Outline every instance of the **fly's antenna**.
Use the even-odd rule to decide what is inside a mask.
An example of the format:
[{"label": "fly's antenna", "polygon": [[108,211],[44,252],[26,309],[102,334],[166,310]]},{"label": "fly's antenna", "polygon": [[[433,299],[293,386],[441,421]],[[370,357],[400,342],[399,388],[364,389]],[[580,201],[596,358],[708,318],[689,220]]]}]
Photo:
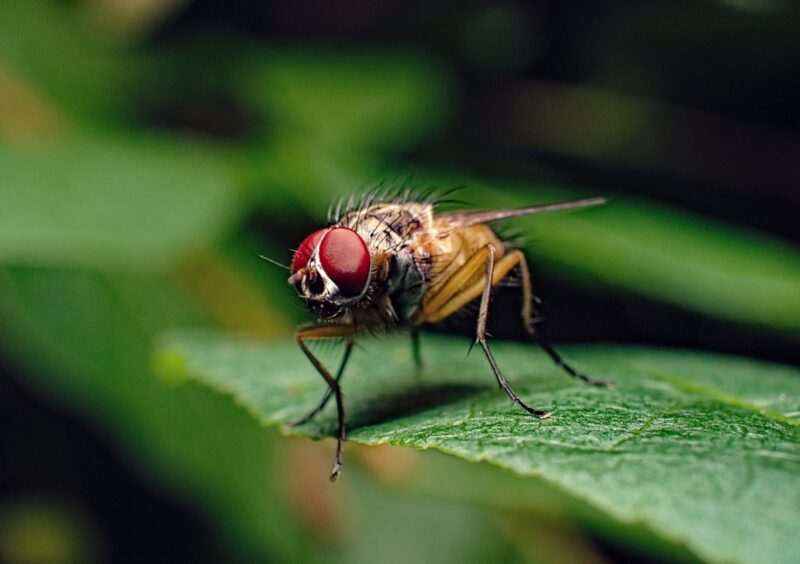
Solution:
[{"label": "fly's antenna", "polygon": [[260,258],[274,265],[289,271],[291,271],[290,267],[279,262],[275,260],[263,255],[259,255],[259,259]]}]

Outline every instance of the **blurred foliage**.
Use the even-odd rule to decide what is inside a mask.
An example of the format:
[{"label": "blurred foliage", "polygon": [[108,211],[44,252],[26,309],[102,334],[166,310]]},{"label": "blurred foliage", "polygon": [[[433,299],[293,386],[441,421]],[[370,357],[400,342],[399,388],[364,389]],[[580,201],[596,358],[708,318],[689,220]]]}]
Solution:
[{"label": "blurred foliage", "polygon": [[[442,8],[415,11],[414,32],[401,9],[386,42],[262,40],[276,22],[301,26],[274,6],[240,1],[223,8],[213,2],[0,1],[0,352],[24,387],[49,404],[81,414],[121,455],[137,477],[161,495],[187,503],[211,523],[217,541],[234,561],[336,560],[369,562],[390,557],[421,561],[591,559],[602,558],[582,531],[643,555],[674,554],[676,558],[720,557],[699,540],[688,553],[654,525],[631,527],[619,513],[607,528],[599,514],[548,486],[474,465],[458,465],[446,479],[405,483],[384,459],[402,465],[403,451],[356,450],[347,480],[333,491],[325,482],[328,444],[320,450],[264,430],[228,400],[203,387],[155,379],[149,361],[154,338],[183,325],[216,328],[264,338],[287,335],[301,317],[281,270],[259,261],[259,253],[285,261],[290,247],[315,225],[332,199],[395,177],[418,185],[469,186],[462,196],[475,206],[519,205],[601,192],[613,200],[604,210],[521,222],[543,271],[599,292],[606,288],[633,293],[796,346],[800,319],[800,254],[779,240],[788,230],[758,233],[751,226],[781,225],[781,212],[792,216],[794,145],[770,129],[726,127],[668,127],[697,117],[670,105],[690,100],[710,109],[690,88],[694,83],[725,89],[704,76],[709,67],[680,51],[670,60],[677,29],[687,52],[706,41],[723,47],[710,58],[720,77],[747,76],[778,105],[780,89],[757,84],[794,70],[797,13],[766,3],[707,3],[699,20],[692,3],[660,3],[634,9],[611,8],[596,20],[602,33],[582,33],[588,22],[556,7],[529,9],[511,1],[470,8],[457,16]],[[631,198],[627,172],[597,183],[564,174],[563,167],[519,166],[484,166],[505,143],[528,150],[628,169],[667,172],[695,194],[668,208],[656,198]],[[82,541],[96,533],[65,525],[61,504],[37,500],[31,513],[23,502],[2,506],[0,544],[32,536],[49,538],[55,560],[104,550]],[[777,199],[775,216],[743,226],[710,219],[726,183]],[[578,94],[533,85],[552,94],[538,115],[505,91],[531,92],[523,70],[535,65],[542,80],[578,82]],[[345,35],[386,13],[382,7],[317,14]],[[590,85],[634,96],[663,96],[670,104],[609,102],[591,93]],[[772,379],[745,391],[716,380],[709,385],[761,406]],[[726,360],[724,365],[741,383],[778,369]],[[570,51],[547,34],[556,25],[585,37],[584,51]],[[771,114],[747,114],[732,97],[719,107],[721,112],[774,122]],[[572,509],[546,526],[532,519],[541,504],[552,520],[562,506]],[[499,90],[501,105],[465,93]],[[217,11],[234,19],[193,21],[194,16]],[[737,149],[714,152],[732,130]],[[707,378],[721,370],[713,358],[699,370]],[[781,428],[787,423],[750,413],[752,419]],[[680,210],[680,203],[700,201],[700,214]],[[529,502],[506,493],[532,487]],[[596,121],[581,118],[586,107],[600,109]],[[491,481],[494,495],[472,485]],[[264,387],[279,374],[264,370]],[[646,66],[660,60],[663,76]],[[297,368],[297,383],[313,377]],[[648,49],[629,49],[654,37]],[[543,549],[531,553],[530,537]],[[475,76],[489,77],[475,88]]]},{"label": "blurred foliage", "polygon": [[60,140],[58,146],[36,150],[7,148],[0,153],[0,198],[7,203],[0,210],[0,262],[50,266],[85,264],[97,268],[141,271],[166,269],[189,250],[199,248],[219,237],[221,229],[232,218],[236,192],[230,189],[226,171],[214,159],[188,145],[131,138],[96,137],[86,138],[71,136]]},{"label": "blurred foliage", "polygon": [[75,562],[94,562],[97,558],[97,547],[91,546],[91,541],[96,541],[76,511],[70,508],[61,507],[49,501],[38,500],[0,508],[0,556],[4,562],[12,564],[25,564],[30,563],[55,564]]}]

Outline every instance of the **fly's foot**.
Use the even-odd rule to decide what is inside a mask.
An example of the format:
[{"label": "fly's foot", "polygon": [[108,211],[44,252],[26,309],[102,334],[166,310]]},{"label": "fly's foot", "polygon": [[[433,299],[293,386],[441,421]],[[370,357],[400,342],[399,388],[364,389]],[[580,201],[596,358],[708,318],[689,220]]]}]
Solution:
[{"label": "fly's foot", "polygon": [[335,457],[333,466],[329,477],[331,482],[336,482],[340,475],[344,452],[345,430],[344,421],[342,417],[340,420],[339,434],[337,440],[337,444]]},{"label": "fly's foot", "polygon": [[536,409],[531,407],[518,398],[515,401],[522,409],[531,415],[538,418],[542,420],[550,417],[551,413],[550,411]]},{"label": "fly's foot", "polygon": [[615,390],[616,388],[614,381],[610,380],[604,380],[588,379],[588,383],[594,386],[604,388],[610,390]]},{"label": "fly's foot", "polygon": [[580,373],[576,373],[577,378],[586,383],[593,386],[603,388],[610,390],[616,390],[616,385],[612,380],[608,380],[594,379]]},{"label": "fly's foot", "polygon": [[341,470],[341,461],[337,459],[334,463],[329,478],[331,482],[336,482],[340,476]]}]

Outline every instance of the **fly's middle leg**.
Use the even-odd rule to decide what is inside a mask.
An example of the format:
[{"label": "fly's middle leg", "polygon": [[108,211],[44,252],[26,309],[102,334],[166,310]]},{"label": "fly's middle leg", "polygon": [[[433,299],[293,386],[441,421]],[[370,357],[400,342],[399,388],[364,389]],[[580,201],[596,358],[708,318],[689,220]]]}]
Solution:
[{"label": "fly's middle leg", "polygon": [[[513,401],[530,414],[543,419],[549,417],[550,412],[533,408],[522,401],[505,379],[499,369],[486,339],[486,326],[488,318],[489,306],[493,284],[495,260],[495,248],[489,244],[486,265],[486,274],[484,278],[476,335],[476,340],[482,348],[498,382],[501,387]],[[508,259],[513,257],[507,256],[503,259]]]},{"label": "fly's middle leg", "polygon": [[[480,312],[476,332],[476,340],[481,346],[499,385],[515,403],[527,412],[539,418],[549,417],[549,412],[532,408],[522,401],[501,373],[486,339],[486,325],[492,287],[498,284],[516,265],[519,259],[514,253],[504,256],[495,264],[495,247],[491,244],[482,248],[469,259],[448,281],[436,296],[430,301],[421,321],[434,323],[447,317],[481,295]],[[485,267],[486,273],[482,279],[464,288],[471,279]],[[429,306],[433,303],[437,304],[435,309]]]}]

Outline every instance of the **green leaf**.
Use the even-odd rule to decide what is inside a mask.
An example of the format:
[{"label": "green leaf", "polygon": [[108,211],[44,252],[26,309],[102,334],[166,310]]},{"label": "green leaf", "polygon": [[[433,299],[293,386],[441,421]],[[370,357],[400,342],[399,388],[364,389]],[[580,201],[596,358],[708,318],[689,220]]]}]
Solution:
[{"label": "green leaf", "polygon": [[[466,343],[432,336],[422,343],[426,366],[419,376],[412,371],[408,341],[388,339],[355,351],[344,385],[350,440],[370,445],[388,444],[438,450],[474,462],[487,462],[523,476],[535,477],[602,512],[619,523],[642,525],[667,541],[682,544],[707,561],[792,561],[800,549],[797,531],[800,526],[800,375],[797,370],[743,359],[680,351],[586,347],[568,349],[565,354],[577,367],[597,377],[615,379],[618,391],[595,389],[569,379],[528,344],[494,343],[499,365],[524,399],[533,405],[554,410],[551,418],[542,422],[523,413],[499,391],[481,353],[465,358]],[[208,333],[183,333],[166,338],[159,352],[174,359],[165,365],[182,371],[208,385],[229,395],[264,424],[280,424],[301,416],[312,407],[324,391],[323,382],[293,343],[259,344]],[[330,435],[335,427],[335,416],[330,409],[319,420],[294,431],[315,438]],[[325,362],[335,363],[335,355],[324,354]]]},{"label": "green leaf", "polygon": [[155,138],[122,139],[118,137],[73,135],[40,149],[23,149],[0,145],[0,258],[0,262],[31,265],[86,265],[106,269],[162,270],[175,259],[213,240],[234,216],[236,199],[224,161],[190,144]]}]

